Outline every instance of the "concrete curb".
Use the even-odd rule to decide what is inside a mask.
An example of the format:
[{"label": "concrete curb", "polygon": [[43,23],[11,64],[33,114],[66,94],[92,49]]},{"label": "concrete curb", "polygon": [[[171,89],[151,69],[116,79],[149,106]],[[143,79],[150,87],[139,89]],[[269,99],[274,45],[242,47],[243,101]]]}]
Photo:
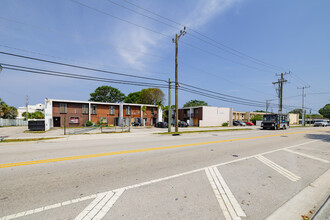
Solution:
[{"label": "concrete curb", "polygon": [[[298,219],[296,220],[301,220],[303,215],[310,217],[314,214],[316,210],[320,208],[320,207],[328,196],[330,192],[330,168],[327,171],[312,183],[310,184],[304,189],[292,198],[283,205],[269,216],[265,219],[269,220],[288,219],[293,220]],[[312,213],[308,212],[312,211]]]}]

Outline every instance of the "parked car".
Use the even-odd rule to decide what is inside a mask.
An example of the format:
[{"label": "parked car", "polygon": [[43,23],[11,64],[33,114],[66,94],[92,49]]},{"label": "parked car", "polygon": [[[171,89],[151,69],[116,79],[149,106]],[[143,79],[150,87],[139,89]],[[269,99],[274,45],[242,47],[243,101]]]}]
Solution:
[{"label": "parked car", "polygon": [[132,122],[132,126],[141,126],[143,125],[139,122]]},{"label": "parked car", "polygon": [[155,125],[155,127],[163,128],[167,128],[168,127],[168,123],[166,122],[157,122]]},{"label": "parked car", "polygon": [[245,124],[249,126],[253,126],[255,124],[251,122],[245,122]]},{"label": "parked car", "polygon": [[316,120],[314,124],[314,127],[324,127],[328,126],[328,125],[327,121],[323,120]]},{"label": "parked car", "polygon": [[[178,121],[178,127],[188,127],[189,126],[188,123],[187,123],[183,121]],[[175,122],[172,122],[171,125],[174,126],[175,126]]]},{"label": "parked car", "polygon": [[237,121],[233,121],[233,125],[236,126],[246,126],[246,123],[245,123],[241,121],[235,120]]}]

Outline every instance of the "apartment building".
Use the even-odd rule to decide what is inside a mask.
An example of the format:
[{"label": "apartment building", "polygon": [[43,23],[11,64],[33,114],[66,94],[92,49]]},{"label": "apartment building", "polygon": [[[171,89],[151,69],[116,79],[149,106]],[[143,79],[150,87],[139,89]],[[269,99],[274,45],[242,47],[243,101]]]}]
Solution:
[{"label": "apartment building", "polygon": [[129,125],[133,122],[138,122],[145,126],[152,126],[157,122],[162,120],[162,110],[154,105],[124,103],[108,103],[98,102],[80,101],[68,100],[46,99],[45,102],[45,126],[47,130],[53,127],[80,127],[85,126],[86,122],[90,121],[95,124],[101,123],[110,126]]}]

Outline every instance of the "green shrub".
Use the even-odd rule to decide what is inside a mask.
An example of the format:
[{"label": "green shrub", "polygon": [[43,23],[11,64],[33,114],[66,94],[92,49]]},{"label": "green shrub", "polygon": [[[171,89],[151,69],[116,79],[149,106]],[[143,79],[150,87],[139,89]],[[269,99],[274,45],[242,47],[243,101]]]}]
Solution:
[{"label": "green shrub", "polygon": [[87,121],[86,124],[87,127],[92,126],[94,124],[90,121]]},{"label": "green shrub", "polygon": [[227,127],[229,125],[228,122],[226,122],[222,123],[222,125],[223,127]]}]

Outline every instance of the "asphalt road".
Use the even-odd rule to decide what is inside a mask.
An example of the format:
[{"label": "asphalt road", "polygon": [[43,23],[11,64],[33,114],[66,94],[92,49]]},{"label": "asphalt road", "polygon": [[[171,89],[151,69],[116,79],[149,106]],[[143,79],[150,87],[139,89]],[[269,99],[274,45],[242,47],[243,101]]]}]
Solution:
[{"label": "asphalt road", "polygon": [[58,139],[46,141],[18,143],[0,143],[0,219],[173,219],[264,219],[330,169],[330,130],[326,128],[293,128],[284,131],[266,131],[260,130],[195,133],[178,136],[160,135],[147,133],[129,134],[86,135],[76,136],[72,139]]}]

